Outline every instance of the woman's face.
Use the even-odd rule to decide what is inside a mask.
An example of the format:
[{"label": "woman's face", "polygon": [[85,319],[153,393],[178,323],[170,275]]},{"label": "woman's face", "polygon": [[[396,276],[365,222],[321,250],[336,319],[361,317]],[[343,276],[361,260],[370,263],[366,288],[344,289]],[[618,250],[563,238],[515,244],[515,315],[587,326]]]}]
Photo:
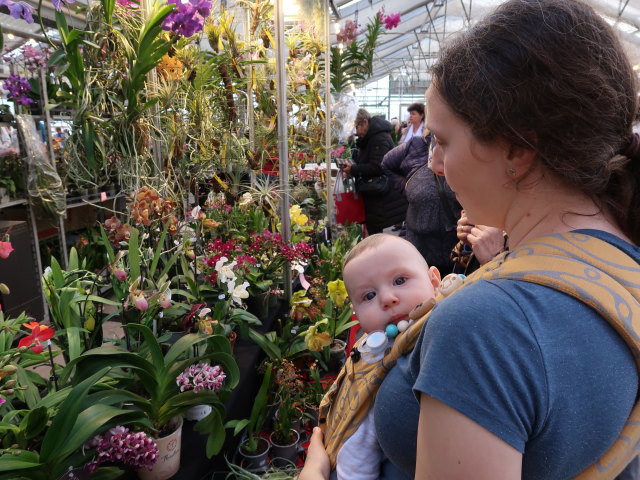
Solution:
[{"label": "woman's face", "polygon": [[513,201],[516,190],[507,173],[509,167],[506,158],[508,149],[505,142],[497,142],[486,143],[478,141],[474,136],[469,126],[462,118],[455,114],[432,84],[427,91],[427,114],[426,127],[433,135],[434,148],[431,158],[431,168],[436,174],[445,176],[448,183],[465,211],[470,222],[476,224],[480,224],[503,228],[507,213]]},{"label": "woman's face", "polygon": [[421,124],[425,116],[420,114],[416,111],[411,110],[409,113],[409,123],[417,127]]}]

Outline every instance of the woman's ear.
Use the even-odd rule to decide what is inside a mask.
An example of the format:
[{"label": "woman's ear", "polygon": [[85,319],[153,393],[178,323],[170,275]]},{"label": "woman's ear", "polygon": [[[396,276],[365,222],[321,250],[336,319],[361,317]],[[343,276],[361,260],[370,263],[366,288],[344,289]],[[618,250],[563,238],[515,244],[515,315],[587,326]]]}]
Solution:
[{"label": "woman's ear", "polygon": [[537,152],[533,149],[512,144],[508,144],[506,147],[507,151],[506,150],[507,173],[510,178],[517,179],[530,171],[532,167],[537,154]]}]

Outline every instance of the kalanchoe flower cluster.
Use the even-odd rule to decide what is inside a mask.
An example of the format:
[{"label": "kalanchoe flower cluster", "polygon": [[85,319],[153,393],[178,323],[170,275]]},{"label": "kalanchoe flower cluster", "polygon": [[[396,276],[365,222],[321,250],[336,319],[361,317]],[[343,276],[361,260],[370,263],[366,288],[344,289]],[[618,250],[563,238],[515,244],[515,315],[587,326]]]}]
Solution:
[{"label": "kalanchoe flower cluster", "polygon": [[190,37],[202,31],[205,19],[209,16],[212,4],[207,0],[190,0],[186,1],[176,0],[168,0],[168,4],[173,4],[175,7],[175,11],[168,15],[165,19],[162,26],[163,30],[170,31],[177,36]]},{"label": "kalanchoe flower cluster", "polygon": [[35,101],[26,95],[31,92],[31,88],[27,79],[16,74],[12,74],[4,81],[2,86],[4,90],[8,91],[8,97],[17,103],[21,105],[27,106]]},{"label": "kalanchoe flower cluster", "polygon": [[222,387],[223,383],[227,376],[219,365],[212,366],[206,363],[200,362],[200,363],[192,365],[184,370],[176,379],[176,383],[179,387],[181,392],[188,390],[193,390],[196,392],[203,390],[211,390],[217,393]]},{"label": "kalanchoe flower cluster", "polygon": [[355,22],[351,20],[347,20],[344,25],[340,31],[336,36],[338,42],[345,44],[349,44],[356,40],[360,32],[359,29],[359,25]]},{"label": "kalanchoe flower cluster", "polygon": [[158,457],[158,449],[155,442],[143,432],[130,432],[126,427],[118,426],[111,429],[103,435],[98,435],[89,441],[86,447],[91,448],[96,448],[97,456],[84,467],[90,472],[96,471],[100,463],[109,462],[122,463],[126,465],[137,469],[144,468],[151,470]]},{"label": "kalanchoe flower cluster", "polygon": [[401,18],[401,14],[399,13],[392,14],[386,15],[383,6],[377,14],[379,21],[384,25],[386,30],[390,30],[398,26],[400,22]]},{"label": "kalanchoe flower cluster", "polygon": [[11,0],[0,0],[0,7],[5,6],[8,8],[10,16],[17,19],[21,18],[25,20],[28,24],[34,23],[33,15],[33,11],[32,7],[25,3],[21,1],[15,2]]}]

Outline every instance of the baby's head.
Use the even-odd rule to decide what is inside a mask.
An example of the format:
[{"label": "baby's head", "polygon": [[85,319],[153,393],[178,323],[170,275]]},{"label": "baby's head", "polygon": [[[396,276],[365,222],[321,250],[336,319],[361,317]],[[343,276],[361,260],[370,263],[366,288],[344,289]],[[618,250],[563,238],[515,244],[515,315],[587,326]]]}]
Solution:
[{"label": "baby's head", "polygon": [[440,275],[437,269],[429,266],[416,248],[409,242],[397,236],[386,234],[376,234],[366,238],[357,244],[349,253],[344,261],[343,277],[348,294],[363,330],[367,333],[379,330],[384,331],[389,324],[397,324],[402,320],[409,320],[409,314],[418,304],[436,295],[440,281]]}]

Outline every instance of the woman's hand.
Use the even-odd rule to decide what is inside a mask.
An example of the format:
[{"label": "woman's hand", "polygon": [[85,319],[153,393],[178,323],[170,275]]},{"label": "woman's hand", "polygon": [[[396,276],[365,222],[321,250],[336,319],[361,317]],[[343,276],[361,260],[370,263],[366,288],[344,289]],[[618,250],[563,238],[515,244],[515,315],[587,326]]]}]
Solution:
[{"label": "woman's hand", "polygon": [[315,427],[312,434],[304,467],[298,476],[298,480],[328,480],[330,475],[330,461],[323,444],[323,435],[320,427]]},{"label": "woman's hand", "polygon": [[497,228],[481,225],[477,225],[472,227],[466,236],[466,240],[472,247],[475,256],[481,265],[493,259],[496,255],[504,250],[504,238],[503,231]]},{"label": "woman's hand", "polygon": [[466,244],[469,244],[467,237],[469,233],[473,227],[473,225],[468,223],[468,221],[465,210],[461,210],[461,215],[457,222],[457,227],[456,231],[458,239],[459,240]]}]

